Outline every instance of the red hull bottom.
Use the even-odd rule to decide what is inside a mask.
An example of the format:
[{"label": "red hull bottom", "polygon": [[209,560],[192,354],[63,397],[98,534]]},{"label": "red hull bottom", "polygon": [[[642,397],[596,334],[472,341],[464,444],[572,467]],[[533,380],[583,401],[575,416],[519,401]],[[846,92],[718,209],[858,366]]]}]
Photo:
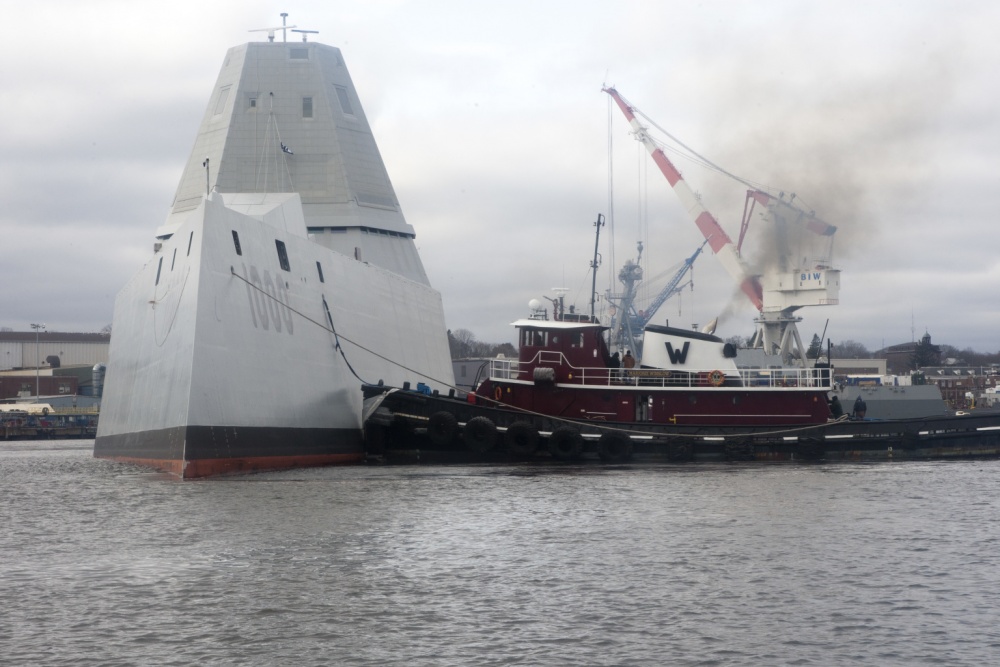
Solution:
[{"label": "red hull bottom", "polygon": [[168,429],[104,436],[99,433],[95,440],[94,457],[141,465],[165,471],[184,479],[209,477],[215,475],[357,463],[363,461],[364,453],[361,430],[355,429],[300,429],[263,427],[240,427],[185,426]]},{"label": "red hull bottom", "polygon": [[274,456],[265,456],[238,458],[226,458],[191,460],[187,461],[175,459],[154,459],[125,456],[99,457],[123,463],[130,463],[159,470],[173,474],[183,479],[201,478],[229,474],[283,470],[287,469],[355,464],[363,461],[364,455],[360,453],[343,454]]}]

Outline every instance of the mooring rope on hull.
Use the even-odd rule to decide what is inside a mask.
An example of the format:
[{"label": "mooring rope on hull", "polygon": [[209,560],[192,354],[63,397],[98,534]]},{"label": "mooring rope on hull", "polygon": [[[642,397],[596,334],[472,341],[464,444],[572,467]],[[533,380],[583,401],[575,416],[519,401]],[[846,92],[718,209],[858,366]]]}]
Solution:
[{"label": "mooring rope on hull", "polygon": [[[308,322],[315,325],[333,335],[335,340],[335,349],[339,352],[348,368],[354,377],[364,384],[377,384],[365,380],[358,375],[349,361],[343,348],[340,343],[341,337],[345,341],[366,352],[403,370],[422,376],[445,387],[458,390],[449,383],[432,377],[421,371],[406,366],[375,351],[345,336],[338,334],[333,323],[332,316],[327,305],[326,310],[329,326],[290,306],[237,273],[231,265],[231,274],[261,294],[287,309],[291,312],[301,317]],[[326,306],[325,297],[324,298],[324,306]]]}]

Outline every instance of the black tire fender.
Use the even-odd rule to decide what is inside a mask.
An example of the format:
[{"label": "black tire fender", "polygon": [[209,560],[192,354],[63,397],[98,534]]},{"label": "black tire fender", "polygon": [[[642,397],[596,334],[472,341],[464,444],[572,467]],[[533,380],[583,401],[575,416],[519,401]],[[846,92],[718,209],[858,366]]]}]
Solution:
[{"label": "black tire fender", "polygon": [[749,439],[730,442],[725,443],[725,457],[727,461],[751,461],[755,460],[755,449],[753,441]]},{"label": "black tire fender", "polygon": [[562,460],[569,460],[578,457],[582,451],[583,439],[579,432],[572,428],[564,426],[558,428],[553,431],[548,440],[548,449],[554,458]]},{"label": "black tire fender", "polygon": [[538,446],[539,434],[537,429],[531,424],[525,421],[516,421],[508,427],[505,437],[505,441],[509,452],[518,455],[527,455],[534,454]]},{"label": "black tire fender", "polygon": [[605,462],[616,463],[627,461],[632,457],[633,445],[631,438],[625,433],[618,431],[612,431],[603,433],[598,441],[600,459]]},{"label": "black tire fender", "polygon": [[825,453],[823,443],[819,440],[815,438],[801,438],[797,445],[798,452],[803,460],[812,461],[816,461],[822,459]]},{"label": "black tire fender", "polygon": [[667,443],[667,456],[668,460],[676,462],[683,462],[692,460],[693,456],[693,447],[691,443],[687,441],[675,441]]},{"label": "black tire fender", "polygon": [[482,416],[478,416],[469,420],[464,427],[462,436],[467,448],[473,452],[482,454],[488,452],[493,449],[497,441],[498,437],[496,426],[489,418]]},{"label": "black tire fender", "polygon": [[452,443],[457,432],[457,419],[451,412],[440,411],[431,415],[428,421],[427,430],[427,436],[434,445],[439,446],[445,446]]}]

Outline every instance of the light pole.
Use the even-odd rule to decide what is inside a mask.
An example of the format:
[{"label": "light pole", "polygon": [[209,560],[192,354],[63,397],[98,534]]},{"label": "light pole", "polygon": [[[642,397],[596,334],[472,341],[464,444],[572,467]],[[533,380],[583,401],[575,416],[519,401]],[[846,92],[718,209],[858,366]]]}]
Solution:
[{"label": "light pole", "polygon": [[40,396],[40,391],[39,370],[40,364],[39,331],[46,328],[46,324],[39,324],[33,323],[29,325],[36,331],[36,400],[39,400]]}]

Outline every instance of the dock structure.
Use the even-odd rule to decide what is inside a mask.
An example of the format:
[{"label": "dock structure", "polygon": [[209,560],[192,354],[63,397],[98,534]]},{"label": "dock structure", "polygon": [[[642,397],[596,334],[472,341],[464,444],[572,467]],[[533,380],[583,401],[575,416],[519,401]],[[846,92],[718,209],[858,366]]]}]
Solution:
[{"label": "dock structure", "polygon": [[96,437],[99,414],[98,408],[53,408],[36,404],[12,404],[0,406],[0,440],[79,439],[87,439]]}]

